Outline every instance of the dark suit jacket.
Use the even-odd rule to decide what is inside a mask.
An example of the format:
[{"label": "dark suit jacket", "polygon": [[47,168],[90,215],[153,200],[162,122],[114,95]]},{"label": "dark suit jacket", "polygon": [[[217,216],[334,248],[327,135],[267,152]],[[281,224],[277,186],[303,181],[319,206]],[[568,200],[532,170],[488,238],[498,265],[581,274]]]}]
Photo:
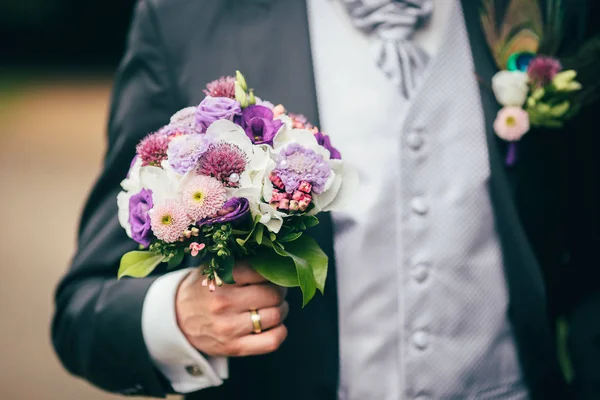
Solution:
[{"label": "dark suit jacket", "polygon": [[[181,108],[201,102],[205,82],[240,69],[261,97],[283,104],[318,123],[318,119],[305,0],[141,0],[137,6],[129,37],[127,50],[116,76],[109,123],[108,148],[103,171],[89,198],[81,220],[78,248],[70,269],[58,287],[52,337],[58,355],[69,371],[108,391],[161,397],[173,390],[152,364],[141,332],[141,311],[146,291],[155,278],[115,280],[120,256],[135,247],[118,224],[116,197],[121,179],[125,176],[139,139],[167,122],[171,114]],[[598,146],[598,131],[592,133],[593,112],[588,108],[562,131],[528,133],[522,142],[519,164],[508,171],[503,164],[504,145],[493,134],[491,125],[498,107],[490,90],[482,86],[481,96],[486,116],[491,172],[489,186],[502,247],[510,297],[509,316],[514,326],[523,370],[534,399],[571,398],[599,399],[600,393],[600,298],[597,259],[589,257],[598,245],[598,161],[593,152]],[[301,310],[299,291],[290,291],[291,311],[287,321],[290,336],[276,353],[258,357],[230,359],[230,377],[223,386],[199,391],[189,399],[336,399],[338,380],[338,346],[336,294],[330,217],[325,216],[314,234],[332,260],[326,293]],[[576,375],[574,394],[566,395],[555,352],[554,317],[565,313],[571,322],[570,348]],[[476,0],[462,0],[478,76],[489,83],[495,69],[479,25]],[[582,7],[576,15],[587,15]],[[576,43],[576,33],[569,36]]]}]

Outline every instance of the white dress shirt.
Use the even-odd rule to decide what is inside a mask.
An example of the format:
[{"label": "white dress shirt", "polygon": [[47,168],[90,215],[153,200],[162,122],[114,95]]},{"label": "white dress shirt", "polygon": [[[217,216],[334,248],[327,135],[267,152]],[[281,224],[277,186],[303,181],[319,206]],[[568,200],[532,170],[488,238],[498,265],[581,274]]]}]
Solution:
[{"label": "white dress shirt", "polygon": [[[321,124],[321,129],[330,135],[335,146],[342,152],[345,162],[350,162],[361,175],[361,183],[365,191],[381,192],[381,188],[377,187],[378,181],[365,176],[366,171],[361,166],[370,165],[369,174],[386,173],[386,162],[393,162],[395,155],[389,140],[397,140],[397,132],[405,117],[401,111],[406,109],[405,100],[377,67],[370,55],[371,48],[367,37],[353,27],[341,4],[336,0],[307,0],[309,23]],[[144,303],[142,319],[143,336],[150,354],[156,366],[170,382],[174,390],[180,393],[188,393],[209,387],[221,385],[228,375],[227,359],[222,357],[205,357],[189,344],[177,324],[175,313],[175,295],[179,284],[189,271],[183,270],[169,273],[157,279],[149,290]],[[446,23],[455,0],[434,0],[434,12],[428,24],[417,31],[414,38],[430,55],[434,56],[440,45]],[[364,152],[364,138],[360,139],[360,132],[390,132],[393,138],[383,135],[369,136],[369,145],[379,147],[380,152]],[[352,278],[344,275],[345,267],[338,264],[338,279],[345,281]],[[365,212],[363,218],[368,218],[370,214]],[[387,105],[394,108],[385,108],[380,105]]]}]

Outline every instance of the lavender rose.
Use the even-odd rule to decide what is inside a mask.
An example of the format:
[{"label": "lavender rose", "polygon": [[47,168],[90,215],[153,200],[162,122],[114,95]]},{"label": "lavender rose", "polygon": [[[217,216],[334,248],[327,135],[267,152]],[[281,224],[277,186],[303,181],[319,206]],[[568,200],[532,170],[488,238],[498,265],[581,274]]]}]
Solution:
[{"label": "lavender rose", "polygon": [[195,118],[197,130],[202,133],[206,132],[207,128],[215,121],[224,119],[233,121],[234,117],[241,113],[241,106],[236,100],[224,97],[212,97],[208,96],[200,103],[196,110]]},{"label": "lavender rose", "polygon": [[330,158],[333,159],[341,159],[341,154],[337,149],[332,146],[331,142],[330,137],[326,135],[321,132],[316,132],[315,137],[319,145],[320,145],[326,149],[330,152]]},{"label": "lavender rose", "polygon": [[224,204],[216,217],[210,218],[200,222],[200,225],[211,225],[219,223],[224,223],[236,221],[248,215],[249,211],[249,203],[248,199],[244,198],[233,197]]},{"label": "lavender rose", "polygon": [[275,136],[283,124],[283,122],[279,120],[273,120],[274,115],[272,110],[267,107],[259,105],[254,105],[246,108],[242,111],[241,116],[237,118],[239,124],[244,130],[253,143],[258,144],[268,144],[272,145]]},{"label": "lavender rose", "polygon": [[149,214],[149,210],[153,208],[152,191],[147,189],[142,189],[140,192],[132,196],[129,201],[129,222],[131,226],[131,230],[132,238],[137,242],[146,247],[150,245],[153,236]]}]

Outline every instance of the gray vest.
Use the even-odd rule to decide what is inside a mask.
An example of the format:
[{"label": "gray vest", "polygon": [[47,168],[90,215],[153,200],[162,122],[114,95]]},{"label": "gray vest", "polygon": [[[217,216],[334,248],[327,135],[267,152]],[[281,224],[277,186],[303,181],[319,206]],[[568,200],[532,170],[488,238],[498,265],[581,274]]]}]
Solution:
[{"label": "gray vest", "polygon": [[[508,299],[500,248],[495,228],[487,182],[490,175],[483,113],[464,21],[459,2],[456,1],[439,54],[432,60],[420,90],[410,103],[396,147],[397,160],[385,178],[386,193],[378,193],[381,211],[371,214],[369,222],[341,223],[336,248],[338,262],[341,352],[341,379],[340,398],[345,400],[448,399],[528,399],[507,314]],[[347,249],[349,236],[359,246],[363,260],[373,260],[369,266],[342,253]]]}]

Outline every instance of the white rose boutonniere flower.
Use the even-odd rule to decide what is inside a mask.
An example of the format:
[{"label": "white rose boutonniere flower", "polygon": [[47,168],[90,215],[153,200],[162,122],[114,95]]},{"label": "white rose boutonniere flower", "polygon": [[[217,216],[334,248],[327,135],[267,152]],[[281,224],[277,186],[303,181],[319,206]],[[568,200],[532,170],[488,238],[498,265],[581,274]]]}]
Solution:
[{"label": "white rose boutonniere flower", "polygon": [[519,71],[511,71],[503,70],[496,73],[492,79],[492,87],[497,100],[501,104],[506,107],[510,106],[517,107],[522,107],[527,98],[529,92],[528,77],[527,73]]}]

